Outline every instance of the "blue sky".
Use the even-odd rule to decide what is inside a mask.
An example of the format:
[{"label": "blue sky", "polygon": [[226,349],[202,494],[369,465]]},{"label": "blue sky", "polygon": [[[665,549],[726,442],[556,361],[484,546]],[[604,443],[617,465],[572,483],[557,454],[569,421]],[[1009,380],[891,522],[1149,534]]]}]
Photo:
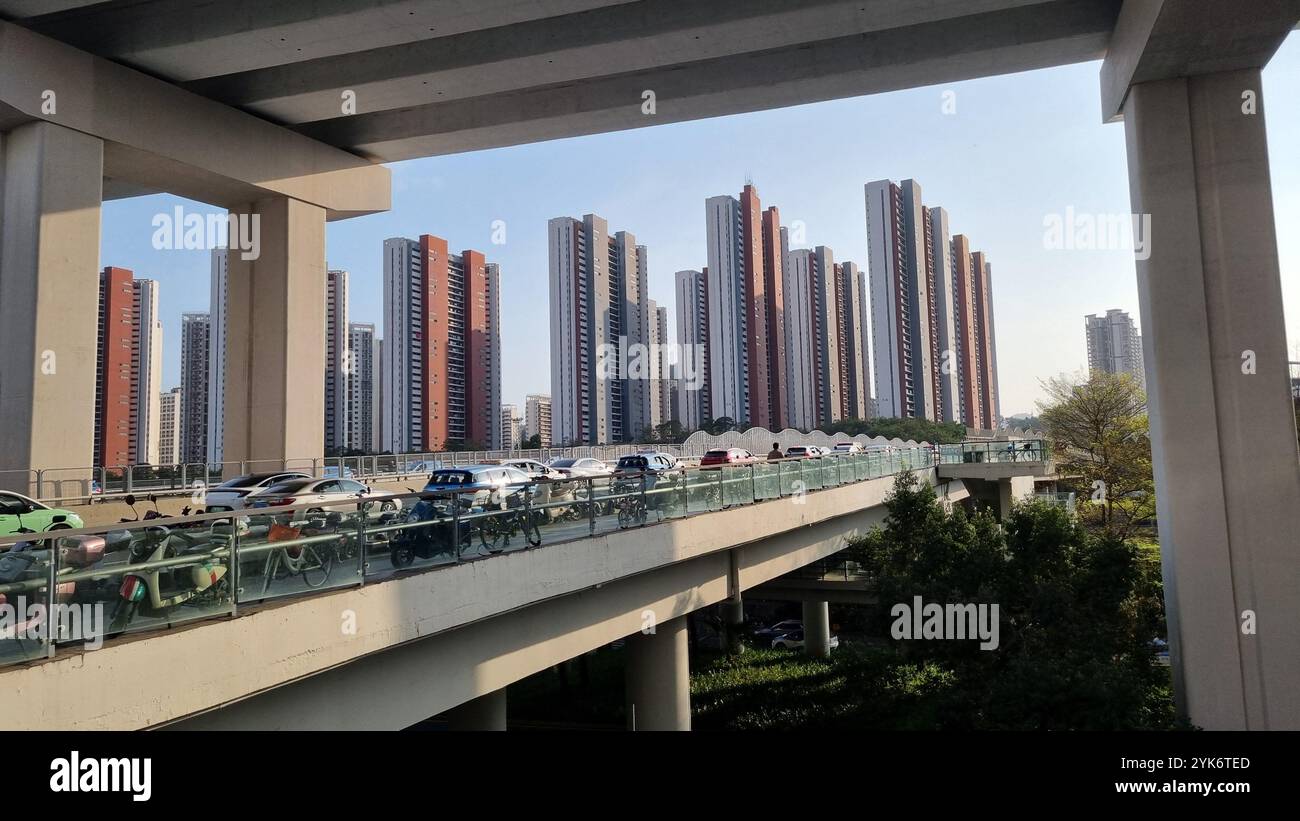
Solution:
[{"label": "blue sky", "polygon": [[[1117,307],[1137,314],[1135,270],[1131,251],[1062,251],[1043,248],[1044,217],[1072,206],[1077,213],[1127,213],[1130,209],[1122,124],[1101,124],[1097,62],[1053,69],[749,114],[393,164],[393,207],[390,212],[328,224],[327,255],[330,267],[350,270],[350,319],[381,324],[382,240],[430,232],[447,238],[453,250],[478,249],[501,266],[503,285],[504,400],[521,404],[525,393],[549,392],[546,222],[550,217],[594,212],[608,219],[611,230],[630,230],[649,250],[651,296],[671,309],[673,272],[705,264],[704,200],[717,194],[737,194],[748,178],[755,184],[765,206],[776,204],[785,223],[803,220],[808,245],[828,245],[840,260],[866,264],[863,183],[880,178],[919,180],[926,204],[948,209],[952,233],[966,233],[992,263],[1003,414],[1033,411],[1041,379],[1082,368],[1086,360],[1082,316]],[[105,203],[101,261],[159,281],[164,333],[164,389],[179,383],[180,313],[208,310],[208,252],[153,250],[151,219],[178,204],[204,208],[169,195]],[[1281,238],[1300,218],[1300,36],[1292,33],[1263,75],[1276,219]],[[1283,241],[1279,249],[1292,358],[1300,358],[1300,245]],[[491,244],[493,221],[505,221],[506,243]],[[944,114],[944,91],[955,91],[956,114]]]}]

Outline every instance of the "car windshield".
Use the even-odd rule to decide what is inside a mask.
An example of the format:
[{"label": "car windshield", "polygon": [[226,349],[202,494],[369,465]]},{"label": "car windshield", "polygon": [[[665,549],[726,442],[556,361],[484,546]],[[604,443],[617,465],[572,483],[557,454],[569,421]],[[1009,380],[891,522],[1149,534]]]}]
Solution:
[{"label": "car windshield", "polygon": [[714,450],[706,452],[705,457],[725,457],[728,455],[728,451],[724,450]]},{"label": "car windshield", "polygon": [[797,446],[793,446],[788,449],[788,452],[795,453],[802,453],[807,451],[806,447]]},{"label": "car windshield", "polygon": [[550,466],[558,468],[566,468],[575,466],[579,460],[575,459],[557,459],[550,462]]},{"label": "car windshield", "polygon": [[316,481],[312,479],[297,479],[279,483],[270,487],[266,492],[269,494],[277,494],[294,493],[299,491]]},{"label": "car windshield", "polygon": [[472,482],[472,476],[468,472],[460,471],[437,471],[431,475],[428,481],[428,485],[455,485],[468,484]]},{"label": "car windshield", "polygon": [[617,466],[622,469],[645,469],[648,465],[647,458],[638,456],[627,456],[620,458]]}]

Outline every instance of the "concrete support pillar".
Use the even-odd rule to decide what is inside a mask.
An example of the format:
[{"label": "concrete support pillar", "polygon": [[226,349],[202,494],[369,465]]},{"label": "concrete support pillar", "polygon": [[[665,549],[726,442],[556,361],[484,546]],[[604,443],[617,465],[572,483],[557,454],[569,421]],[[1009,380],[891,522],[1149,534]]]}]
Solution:
[{"label": "concrete support pillar", "polygon": [[1286,340],[1259,70],[1243,70],[1132,85],[1124,106],[1132,205],[1136,214],[1150,214],[1149,258],[1137,262],[1138,281],[1170,648],[1179,708],[1193,723],[1208,729],[1300,729],[1300,562],[1295,549],[1300,526],[1300,472],[1286,366]]},{"label": "concrete support pillar", "polygon": [[255,259],[245,259],[237,249],[229,251],[223,456],[226,463],[247,462],[251,471],[280,469],[287,460],[294,460],[288,467],[310,466],[307,461],[324,453],[325,298],[325,213],[322,208],[287,198],[274,198],[255,202],[243,210],[256,219],[258,240]]},{"label": "concrete support pillar", "polygon": [[637,633],[628,638],[625,682],[628,728],[634,730],[689,730],[691,726],[687,632],[687,619],[683,616],[657,625],[655,634]]},{"label": "concrete support pillar", "polygon": [[[0,487],[28,494],[37,493],[31,469],[91,467],[93,458],[97,345],[98,279],[103,163],[103,143],[98,139],[45,121],[22,125],[0,136],[0,421]],[[59,479],[90,478],[89,470],[83,478],[60,470]],[[142,232],[153,232],[147,222],[137,228]]]},{"label": "concrete support pillar", "polygon": [[453,731],[505,731],[507,727],[507,708],[506,689],[503,688],[460,705],[448,711],[449,728]]},{"label": "concrete support pillar", "polygon": [[744,652],[743,634],[744,614],[742,595],[738,590],[732,598],[723,601],[721,605],[728,651],[736,654]]},{"label": "concrete support pillar", "polygon": [[803,614],[804,649],[806,654],[816,658],[827,658],[830,654],[830,628],[828,602],[824,601],[804,601],[802,604]]},{"label": "concrete support pillar", "polygon": [[1015,502],[1022,501],[1032,495],[1034,490],[1034,481],[1032,476],[1018,476],[998,480],[999,506],[999,519],[1004,520],[1008,517]]}]

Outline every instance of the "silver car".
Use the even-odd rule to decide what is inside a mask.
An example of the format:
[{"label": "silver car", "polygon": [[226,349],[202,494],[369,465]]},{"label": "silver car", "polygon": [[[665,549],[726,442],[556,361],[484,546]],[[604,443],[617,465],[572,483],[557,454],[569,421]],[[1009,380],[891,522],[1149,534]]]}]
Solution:
[{"label": "silver car", "polygon": [[217,486],[207,489],[204,498],[204,508],[208,512],[233,511],[251,507],[256,497],[273,486],[291,480],[312,478],[309,474],[296,471],[282,471],[244,475],[229,480]]},{"label": "silver car", "polygon": [[344,478],[309,478],[303,479],[294,479],[274,485],[255,497],[249,507],[258,508],[319,503],[323,505],[351,500],[377,500],[380,511],[393,511],[401,508],[402,502],[394,493],[376,490],[359,482]]},{"label": "silver car", "polygon": [[614,470],[600,460],[588,457],[581,458],[564,458],[554,459],[547,463],[548,466],[571,478],[582,477],[607,477],[613,474]]},{"label": "silver car", "polygon": [[533,480],[523,471],[509,465],[471,465],[438,470],[431,474],[422,491],[429,493],[455,491],[462,507],[498,507],[520,499]]}]

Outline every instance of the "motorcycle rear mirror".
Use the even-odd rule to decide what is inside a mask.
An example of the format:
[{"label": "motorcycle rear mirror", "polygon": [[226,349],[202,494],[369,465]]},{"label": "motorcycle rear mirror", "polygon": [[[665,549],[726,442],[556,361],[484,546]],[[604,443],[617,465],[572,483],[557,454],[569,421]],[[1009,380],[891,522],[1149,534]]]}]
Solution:
[{"label": "motorcycle rear mirror", "polygon": [[129,494],[125,496],[124,501],[127,505],[133,507],[136,502],[136,498],[133,494]]}]

